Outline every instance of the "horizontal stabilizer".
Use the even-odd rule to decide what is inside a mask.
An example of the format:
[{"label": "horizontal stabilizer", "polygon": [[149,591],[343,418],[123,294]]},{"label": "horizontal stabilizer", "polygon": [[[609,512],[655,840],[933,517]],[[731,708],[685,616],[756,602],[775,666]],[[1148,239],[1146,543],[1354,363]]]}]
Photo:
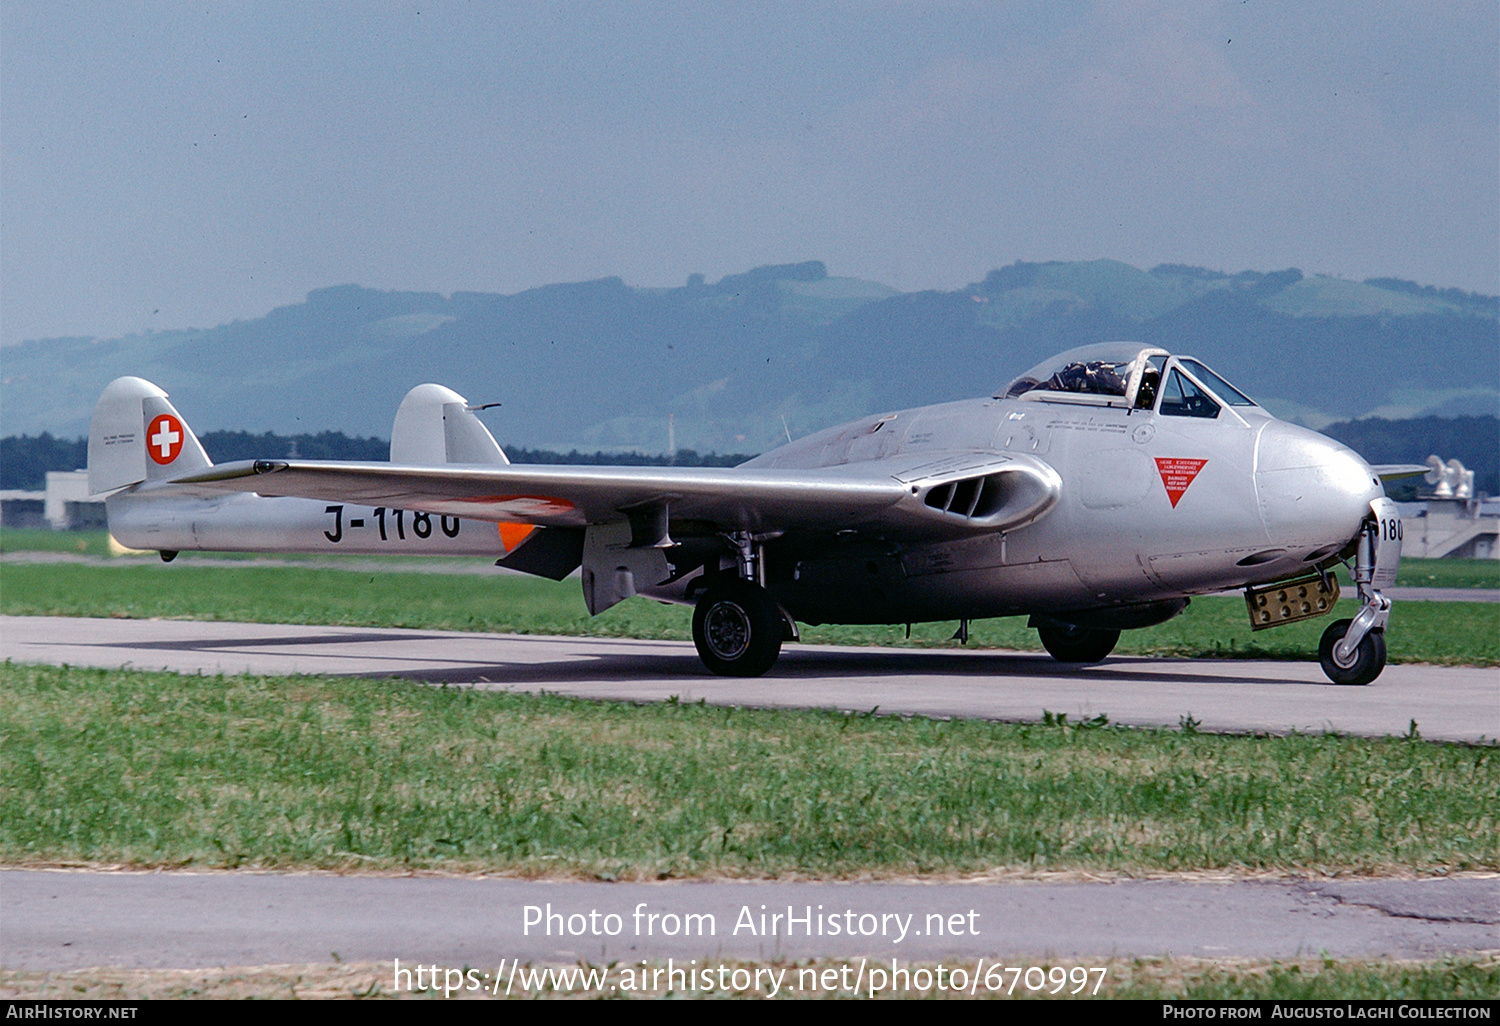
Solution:
[{"label": "horizontal stabilizer", "polygon": [[1371,468],[1382,481],[1397,480],[1426,474],[1430,468],[1426,465],[1391,465],[1375,465]]}]

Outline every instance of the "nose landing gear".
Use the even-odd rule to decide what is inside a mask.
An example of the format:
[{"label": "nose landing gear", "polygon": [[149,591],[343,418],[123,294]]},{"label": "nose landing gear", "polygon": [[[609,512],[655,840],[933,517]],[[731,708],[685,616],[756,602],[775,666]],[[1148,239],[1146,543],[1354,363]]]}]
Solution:
[{"label": "nose landing gear", "polygon": [[1392,603],[1378,589],[1393,583],[1400,557],[1401,525],[1394,503],[1384,497],[1371,502],[1374,519],[1365,522],[1359,538],[1353,575],[1362,606],[1354,618],[1337,621],[1328,627],[1320,640],[1319,659],[1325,673],[1335,684],[1364,685],[1376,680],[1386,664],[1385,632]]},{"label": "nose landing gear", "polygon": [[1319,659],[1325,673],[1333,683],[1344,685],[1363,685],[1371,683],[1382,671],[1386,662],[1386,648],[1383,630],[1367,630],[1359,640],[1351,646],[1346,641],[1356,620],[1342,619],[1329,625],[1321,637],[1319,648]]}]

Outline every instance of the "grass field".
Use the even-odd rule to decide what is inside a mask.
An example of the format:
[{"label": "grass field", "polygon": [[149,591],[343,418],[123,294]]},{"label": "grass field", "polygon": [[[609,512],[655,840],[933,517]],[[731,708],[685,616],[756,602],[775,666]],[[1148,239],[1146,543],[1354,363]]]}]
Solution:
[{"label": "grass field", "polygon": [[[637,598],[628,600],[593,619],[586,612],[577,580],[557,582],[523,576],[399,572],[395,569],[331,570],[296,566],[186,566],[151,560],[124,560],[103,564],[6,564],[0,571],[0,611],[6,614],[185,619],[399,627],[541,634],[690,639],[690,610]],[[1242,599],[1232,597],[1197,598],[1183,615],[1157,627],[1124,632],[1116,652],[1191,657],[1316,658],[1319,637],[1332,616],[1257,633],[1251,632]],[[1500,664],[1500,603],[1397,602],[1386,634],[1391,661],[1488,665]],[[828,626],[803,628],[805,643],[938,647],[952,645],[953,622],[914,625],[910,642],[901,626]],[[1041,644],[1023,616],[973,622],[969,647],[1038,650]],[[1353,616],[1358,604],[1345,598],[1336,616]]]},{"label": "grass field", "polygon": [[1252,738],[1081,725],[1014,725],[664,704],[642,706],[342,679],[183,676],[5,664],[0,670],[0,861],[9,864],[104,863],[136,866],[455,870],[605,878],[959,875],[1005,870],[1146,874],[1195,870],[1325,874],[1500,871],[1500,749],[1393,739],[1375,741],[1330,735]]}]

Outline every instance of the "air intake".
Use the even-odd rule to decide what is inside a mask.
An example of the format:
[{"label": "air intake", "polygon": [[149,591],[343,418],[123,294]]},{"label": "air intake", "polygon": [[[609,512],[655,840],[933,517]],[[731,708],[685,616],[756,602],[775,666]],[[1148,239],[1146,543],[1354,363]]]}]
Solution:
[{"label": "air intake", "polygon": [[927,506],[947,514],[967,519],[985,519],[998,513],[1003,509],[1002,493],[999,474],[966,478],[936,486],[929,490],[923,500]]}]

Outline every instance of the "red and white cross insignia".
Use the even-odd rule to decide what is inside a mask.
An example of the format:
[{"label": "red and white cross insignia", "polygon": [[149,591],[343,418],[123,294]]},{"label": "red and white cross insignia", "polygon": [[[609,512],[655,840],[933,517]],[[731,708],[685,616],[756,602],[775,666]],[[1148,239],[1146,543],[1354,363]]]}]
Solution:
[{"label": "red and white cross insignia", "polygon": [[173,462],[180,454],[185,437],[185,431],[177,418],[169,414],[162,414],[153,419],[147,431],[148,451],[153,461],[164,466]]}]

